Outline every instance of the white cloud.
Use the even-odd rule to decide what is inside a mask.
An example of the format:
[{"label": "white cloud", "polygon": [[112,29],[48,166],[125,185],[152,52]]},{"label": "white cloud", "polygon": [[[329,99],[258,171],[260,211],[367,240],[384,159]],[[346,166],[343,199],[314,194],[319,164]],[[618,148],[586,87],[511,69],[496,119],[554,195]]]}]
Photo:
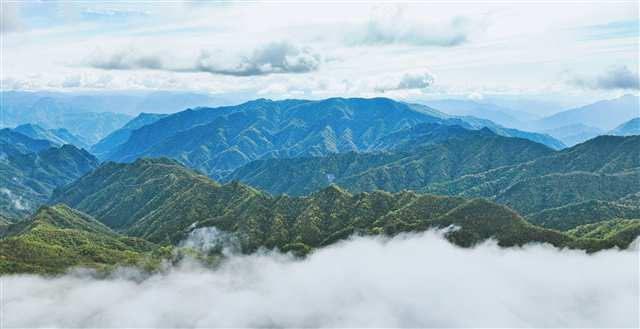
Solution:
[{"label": "white cloud", "polygon": [[374,82],[373,90],[377,92],[382,92],[398,90],[405,90],[426,89],[433,85],[435,81],[435,76],[426,70],[419,71],[413,71],[403,72],[392,75],[382,76],[378,78],[378,81]]},{"label": "white cloud", "polygon": [[11,202],[13,206],[16,210],[24,210],[28,209],[28,203],[24,201],[21,197],[16,195],[10,190],[6,188],[0,188],[0,194],[2,194],[6,196]]},{"label": "white cloud", "polygon": [[17,3],[2,2],[0,5],[1,6],[0,15],[0,34],[22,30],[25,26],[24,22],[20,17],[19,8]]},{"label": "white cloud", "polygon": [[640,90],[640,76],[638,72],[633,72],[625,66],[614,66],[616,67],[611,67],[606,71],[594,77],[588,78],[584,77],[574,76],[569,79],[569,83],[582,88],[609,90]]},{"label": "white cloud", "polygon": [[123,270],[106,279],[96,279],[85,273],[76,273],[52,278],[24,275],[4,276],[3,322],[6,327],[352,327],[639,327],[639,267],[638,250],[626,251],[609,250],[590,255],[577,251],[559,250],[546,245],[533,245],[522,248],[502,249],[494,243],[486,243],[471,249],[456,248],[437,234],[428,232],[423,234],[402,236],[390,240],[385,238],[359,238],[322,249],[303,260],[294,260],[287,256],[269,253],[231,257],[214,269],[205,269],[188,262],[165,273],[145,278],[138,273]]},{"label": "white cloud", "polygon": [[468,97],[469,99],[475,101],[480,101],[484,99],[483,95],[479,92],[473,92],[468,95]]}]

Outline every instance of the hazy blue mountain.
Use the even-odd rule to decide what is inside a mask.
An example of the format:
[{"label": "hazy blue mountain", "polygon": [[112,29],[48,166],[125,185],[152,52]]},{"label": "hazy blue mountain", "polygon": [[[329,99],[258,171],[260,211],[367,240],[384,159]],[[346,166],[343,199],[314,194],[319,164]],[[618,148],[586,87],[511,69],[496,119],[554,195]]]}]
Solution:
[{"label": "hazy blue mountain", "polygon": [[598,128],[607,131],[613,129],[624,122],[628,121],[640,115],[640,97],[633,95],[626,95],[621,97],[609,100],[604,100],[577,108],[561,112],[540,120],[535,124],[542,129],[551,129],[561,127],[570,124],[582,124]]},{"label": "hazy blue mountain", "polygon": [[[121,127],[131,118],[127,115],[109,112],[92,112],[86,109],[74,107],[66,100],[47,96],[43,96],[39,93],[8,93],[3,93],[2,118],[1,126],[12,127],[24,124],[36,124],[46,129],[64,128],[72,134],[80,136],[85,139],[88,144],[94,143],[112,131]],[[33,99],[28,99],[30,94]]]},{"label": "hazy blue mountain", "polygon": [[[219,178],[244,164],[257,159],[268,158],[286,158],[308,156],[321,156],[332,153],[376,151],[380,149],[379,144],[387,135],[402,131],[420,123],[458,124],[470,128],[481,128],[486,125],[499,134],[518,134],[517,130],[504,128],[488,120],[452,117],[426,106],[399,102],[384,98],[363,99],[359,98],[333,98],[318,101],[300,100],[273,101],[261,99],[229,107],[191,109],[171,115],[133,131],[127,141],[103,158],[111,160],[129,162],[139,157],[152,157],[167,156],[209,175],[214,178]],[[519,132],[527,137],[547,140],[557,147],[563,144],[550,137],[539,134]]]},{"label": "hazy blue mountain", "polygon": [[[239,168],[222,180],[225,181],[237,180],[273,194],[306,195],[325,187],[333,183],[353,192],[380,190],[395,192],[406,189],[419,190],[433,183],[448,181],[469,174],[477,173],[507,165],[529,161],[539,157],[552,154],[553,150],[543,145],[524,139],[499,136],[486,128],[479,130],[468,130],[458,126],[449,126],[434,124],[419,124],[407,130],[389,135],[397,146],[382,153],[353,153],[333,154],[322,157],[308,157],[285,159],[267,159],[254,161]],[[381,145],[386,145],[386,141],[382,138]]]},{"label": "hazy blue mountain", "polygon": [[567,147],[564,143],[547,134],[524,131],[516,129],[503,127],[489,120],[476,118],[474,117],[467,116],[459,118],[468,124],[474,129],[480,129],[485,127],[502,136],[509,137],[515,137],[527,139],[539,143],[543,144],[555,150],[559,150]]},{"label": "hazy blue mountain", "polygon": [[112,151],[128,140],[134,130],[155,122],[160,119],[166,116],[165,114],[141,113],[136,117],[119,129],[114,131],[99,141],[91,147],[91,153],[101,159],[105,157]]},{"label": "hazy blue mountain", "polygon": [[518,113],[508,109],[489,103],[481,103],[470,100],[443,99],[423,102],[428,106],[448,114],[458,116],[471,116],[492,121],[501,125],[511,127],[518,127],[522,125],[522,121],[527,120],[530,116],[523,115],[525,120],[518,118]]},{"label": "hazy blue mountain", "polygon": [[619,136],[640,135],[640,118],[635,118],[622,124],[617,127],[613,130],[608,132],[607,134],[612,135]]},{"label": "hazy blue mountain", "polygon": [[53,147],[51,142],[43,140],[34,140],[26,136],[3,128],[0,132],[0,196],[0,213],[5,217],[20,218],[29,213],[45,202],[49,197],[54,188],[67,184],[85,174],[98,165],[98,160],[87,152],[69,144],[59,147]]},{"label": "hazy blue mountain", "polygon": [[603,134],[605,132],[598,128],[588,126],[583,124],[578,123],[576,124],[572,124],[552,129],[543,132],[554,137],[561,141],[568,146],[573,146]]},{"label": "hazy blue mountain", "polygon": [[88,149],[89,147],[88,142],[81,137],[73,134],[64,128],[52,129],[45,129],[35,124],[24,124],[16,127],[14,130],[35,139],[41,139],[48,140],[58,146],[61,146],[66,144],[70,144],[80,148]]}]

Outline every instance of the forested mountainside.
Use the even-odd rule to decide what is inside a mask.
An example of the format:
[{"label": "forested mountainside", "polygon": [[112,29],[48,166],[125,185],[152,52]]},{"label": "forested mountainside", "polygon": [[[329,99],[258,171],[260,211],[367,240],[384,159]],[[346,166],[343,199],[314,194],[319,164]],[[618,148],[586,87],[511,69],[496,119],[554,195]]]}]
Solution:
[{"label": "forested mountainside", "polygon": [[108,155],[112,151],[128,140],[133,131],[146,125],[151,124],[166,116],[165,114],[141,113],[122,127],[112,132],[91,147],[90,152],[100,159],[102,159]]},{"label": "forested mountainside", "polygon": [[376,151],[381,140],[386,138],[388,144],[393,142],[387,136],[410,128],[421,123],[457,124],[467,128],[480,128],[487,126],[499,134],[524,137],[536,140],[556,148],[563,144],[547,135],[523,132],[498,126],[489,121],[470,118],[454,118],[425,106],[398,102],[384,98],[363,99],[359,98],[332,98],[319,101],[295,100],[272,101],[262,99],[228,107],[191,109],[171,115],[132,131],[128,140],[106,154],[103,158],[120,162],[130,162],[139,157],[154,157],[165,156],[175,159],[216,179],[253,160],[267,158],[285,158],[311,156],[322,156],[335,153]]},{"label": "forested mountainside", "polygon": [[149,268],[157,266],[161,258],[162,249],[152,243],[136,238],[128,237],[118,234],[89,216],[64,205],[56,205],[41,208],[32,216],[12,225],[0,226],[0,273],[63,273],[71,267],[76,267],[80,266],[101,269],[115,264],[126,265],[137,265]]},{"label": "forested mountainside", "polygon": [[395,234],[408,231],[421,231],[431,227],[444,228],[455,226],[449,237],[456,245],[469,246],[491,237],[497,239],[500,245],[508,246],[537,241],[562,246],[581,248],[593,251],[612,245],[626,246],[630,241],[579,241],[566,234],[532,225],[511,210],[486,200],[438,196],[405,191],[394,193],[378,191],[367,193],[350,194],[333,184],[306,197],[273,196],[236,182],[221,185],[169,159],[141,159],[129,164],[107,163],[73,183],[55,190],[50,204],[63,203],[91,215],[110,228],[127,235],[142,238],[158,244],[181,242],[192,229],[213,226],[223,231],[232,233],[240,240],[244,251],[252,251],[261,246],[304,253],[316,248],[348,237],[355,233],[368,234]]},{"label": "forested mountainside", "polygon": [[[419,124],[406,131],[393,134],[380,140],[377,147],[387,151],[380,153],[354,153],[334,154],[322,157],[258,160],[243,166],[224,178],[223,181],[237,180],[274,194],[304,195],[334,183],[350,191],[372,191],[377,189],[394,192],[406,189],[420,190],[433,183],[449,181],[467,174],[482,172],[487,170],[528,161],[543,156],[552,154],[553,150],[543,145],[524,139],[502,137],[485,128],[481,130],[470,130],[457,126],[447,126],[435,124]],[[390,138],[395,142],[386,142]]]},{"label": "forested mountainside", "polygon": [[54,188],[67,184],[90,171],[98,166],[98,160],[90,154],[71,145],[56,147],[49,141],[32,139],[24,135],[4,128],[0,133],[0,203],[0,214],[9,218],[19,219],[30,213],[47,200]]}]

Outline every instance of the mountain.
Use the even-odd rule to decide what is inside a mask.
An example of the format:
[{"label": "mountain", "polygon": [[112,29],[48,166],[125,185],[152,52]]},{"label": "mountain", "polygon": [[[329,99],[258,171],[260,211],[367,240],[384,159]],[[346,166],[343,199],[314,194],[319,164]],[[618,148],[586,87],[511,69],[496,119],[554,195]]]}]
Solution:
[{"label": "mountain", "polygon": [[612,135],[619,136],[640,135],[640,118],[635,118],[620,125],[613,130],[606,134]]},{"label": "mountain", "polygon": [[548,134],[561,141],[566,145],[570,147],[588,140],[598,136],[604,134],[603,130],[593,127],[587,126],[583,124],[572,124],[544,131],[544,133]]},{"label": "mountain", "polygon": [[614,241],[618,245],[628,245],[636,239],[640,234],[640,219],[614,219],[612,220],[599,222],[593,224],[583,225],[566,232],[569,235],[575,238],[584,239],[600,239]]},{"label": "mountain", "polygon": [[471,116],[492,121],[501,125],[511,127],[517,127],[522,125],[522,121],[515,116],[524,114],[518,113],[502,107],[489,103],[481,103],[469,100],[444,99],[442,100],[425,101],[424,104],[447,114],[455,116]]},{"label": "mountain", "polygon": [[19,273],[62,273],[71,267],[78,267],[103,268],[118,264],[127,265],[156,266],[161,258],[152,253],[159,248],[153,244],[141,239],[126,237],[116,233],[89,216],[76,210],[71,209],[63,205],[40,208],[33,216],[8,226],[0,227],[0,274]]},{"label": "mountain", "polygon": [[[155,157],[166,156],[218,179],[250,161],[267,158],[283,158],[319,156],[335,153],[377,151],[376,146],[386,136],[409,128],[420,123],[458,124],[470,128],[482,128],[484,124],[475,119],[473,126],[464,119],[451,117],[425,106],[403,103],[384,98],[363,99],[359,98],[333,98],[319,101],[297,100],[274,101],[262,99],[228,107],[191,109],[171,115],[133,131],[129,139],[107,155],[105,159],[121,162],[130,162],[140,157]],[[485,120],[499,134],[515,134],[515,130],[506,129]],[[554,140],[550,137],[525,132],[545,140]]]},{"label": "mountain", "polygon": [[256,251],[259,247],[274,248],[304,254],[315,248],[333,243],[357,233],[364,234],[394,234],[410,231],[420,231],[430,228],[449,228],[448,238],[458,245],[469,246],[491,237],[495,238],[501,246],[520,245],[534,241],[550,243],[557,246],[576,247],[592,251],[613,246],[610,241],[576,239],[562,233],[532,225],[511,210],[486,200],[437,196],[406,191],[391,193],[379,191],[368,193],[351,194],[333,184],[306,197],[272,196],[236,182],[221,185],[168,159],[140,159],[130,164],[107,163],[73,183],[56,190],[50,202],[67,204],[91,215],[107,226],[128,235],[143,238],[156,243],[177,243],[185,238],[191,230],[211,226],[228,233],[239,242],[244,252]]},{"label": "mountain", "polygon": [[21,92],[3,92],[2,119],[0,126],[12,127],[24,124],[35,124],[47,129],[64,128],[74,135],[81,136],[87,144],[92,144],[129,121],[130,116],[123,114],[108,112],[92,112],[84,108],[73,107],[64,97],[52,97],[48,94]]},{"label": "mountain", "polygon": [[[50,141],[34,140],[22,134],[4,129],[0,131],[0,192],[3,196],[0,200],[0,214],[7,217],[20,218],[34,210],[48,199],[54,188],[67,184],[90,171],[98,165],[98,160],[90,154],[71,145],[66,145],[59,147],[51,147]],[[14,142],[19,139],[23,140],[22,144]]]},{"label": "mountain", "polygon": [[615,99],[598,101],[598,102],[558,113],[535,122],[537,126],[545,130],[552,129],[564,126],[568,124],[582,124],[600,129],[606,131],[613,129],[622,123],[632,119],[637,118],[640,114],[640,97],[630,94]]},{"label": "mountain", "polygon": [[89,147],[88,142],[80,136],[77,136],[71,133],[67,130],[63,128],[51,129],[45,129],[35,124],[24,124],[16,127],[14,130],[27,136],[33,139],[42,139],[50,141],[57,146],[61,146],[66,144],[70,144],[80,148],[88,149]]},{"label": "mountain", "polygon": [[543,210],[591,200],[613,201],[640,191],[640,136],[619,137],[611,136],[600,136],[586,142],[564,150],[523,163],[490,170],[482,173],[467,175],[449,182],[433,184],[424,190],[433,193],[466,196],[480,196],[490,198],[501,204],[506,205],[526,215],[532,214]]},{"label": "mountain", "polygon": [[[381,138],[376,148],[387,150],[381,153],[353,153],[333,154],[323,157],[257,160],[240,167],[221,181],[237,180],[273,194],[306,195],[334,183],[350,191],[357,192],[379,190],[395,192],[407,189],[420,190],[433,183],[449,181],[462,176],[531,160],[552,154],[553,150],[543,145],[524,139],[499,136],[486,128],[479,130],[470,130],[457,126],[449,126],[434,124],[419,124],[409,129]],[[396,147],[390,147],[387,139],[392,140]]]},{"label": "mountain", "polygon": [[155,122],[167,115],[162,114],[141,113],[121,128],[114,131],[99,141],[91,147],[91,153],[102,159],[122,144],[128,140],[134,130]]},{"label": "mountain", "polygon": [[636,201],[628,203],[617,201],[588,200],[583,202],[575,203],[559,207],[547,209],[529,216],[526,218],[532,223],[545,227],[561,230],[569,230],[581,225],[595,223],[611,219],[627,219],[640,218],[640,202]]}]

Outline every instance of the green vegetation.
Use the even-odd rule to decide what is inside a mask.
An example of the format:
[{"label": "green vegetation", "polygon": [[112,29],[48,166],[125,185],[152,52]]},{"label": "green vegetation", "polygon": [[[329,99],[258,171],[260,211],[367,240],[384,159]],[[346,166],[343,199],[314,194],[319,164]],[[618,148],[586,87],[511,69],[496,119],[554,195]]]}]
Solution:
[{"label": "green vegetation", "polygon": [[589,224],[611,219],[620,218],[640,218],[640,203],[634,202],[629,202],[627,198],[611,202],[607,201],[593,200],[577,203],[555,208],[546,209],[540,212],[528,216],[527,219],[532,223],[546,227],[561,230],[568,230],[584,224]]},{"label": "green vegetation", "polygon": [[161,248],[145,240],[119,235],[89,216],[62,205],[41,208],[31,217],[14,224],[0,228],[0,273],[61,273],[71,267],[87,267],[99,269],[106,269],[110,266],[118,264],[123,265],[135,265],[150,269],[158,266],[161,258],[170,255],[170,249]]},{"label": "green vegetation", "polygon": [[448,236],[455,243],[462,246],[470,246],[491,237],[504,246],[520,245],[531,242],[546,242],[557,246],[587,249],[593,251],[600,249],[601,245],[577,240],[565,234],[530,224],[513,211],[489,201],[480,199],[469,200],[404,191],[393,193],[378,191],[351,194],[333,184],[306,197],[271,196],[236,182],[220,185],[168,159],[140,159],[131,164],[108,163],[74,183],[57,190],[52,201],[66,203],[90,214],[106,225],[128,235],[139,237],[157,243],[179,243],[192,229],[213,226],[238,238],[244,251],[251,252],[261,247],[276,248],[301,254],[356,234],[394,234],[436,228],[456,227]]},{"label": "green vegetation", "polygon": [[579,226],[566,232],[569,235],[583,241],[587,240],[596,241],[605,241],[620,248],[627,248],[640,234],[640,219],[613,219],[596,223]]},{"label": "green vegetation", "polygon": [[90,154],[71,145],[65,145],[61,147],[51,147],[51,142],[42,140],[35,140],[16,132],[4,128],[0,133],[0,214],[6,217],[15,218],[22,218],[31,213],[47,200],[54,188],[67,184],[98,166],[98,160]]},{"label": "green vegetation", "polygon": [[390,148],[397,143],[393,150],[382,153],[354,153],[334,154],[323,157],[261,160],[252,162],[238,169],[224,179],[224,181],[238,180],[273,194],[306,195],[327,186],[332,182],[352,192],[373,191],[378,189],[393,192],[405,189],[420,190],[433,183],[450,181],[465,175],[482,172],[491,169],[524,162],[554,153],[551,149],[525,139],[501,137],[487,129],[477,130],[468,130],[458,126],[447,126],[432,124],[419,124],[408,130],[393,134],[388,138],[394,141],[389,143],[384,138],[379,142],[383,148]]}]

